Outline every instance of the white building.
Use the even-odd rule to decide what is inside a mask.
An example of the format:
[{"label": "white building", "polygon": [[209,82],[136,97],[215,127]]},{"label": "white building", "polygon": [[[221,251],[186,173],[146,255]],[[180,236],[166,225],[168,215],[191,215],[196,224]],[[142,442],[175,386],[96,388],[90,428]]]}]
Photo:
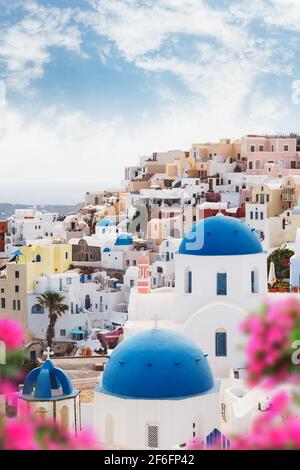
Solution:
[{"label": "white building", "polygon": [[152,263],[150,267],[151,279],[151,286],[152,288],[173,286],[175,277],[175,255],[178,250],[181,243],[181,238],[168,238],[165,240],[163,240],[159,247],[159,253],[157,259]]},{"label": "white building", "polygon": [[295,250],[294,254],[290,259],[290,285],[294,287],[296,287],[300,289],[300,228],[297,229],[295,244]]},{"label": "white building", "polygon": [[16,209],[14,214],[9,219],[9,230],[11,243],[20,243],[25,244],[27,240],[35,240],[44,238],[59,237],[63,237],[64,231],[63,223],[58,221],[58,213],[44,213],[33,208],[31,209]]},{"label": "white building", "polygon": [[122,233],[113,241],[111,240],[104,245],[101,254],[101,265],[103,269],[118,270],[123,271],[124,267],[124,253],[133,249],[133,238],[130,234],[126,233]]},{"label": "white building", "polygon": [[210,363],[216,377],[228,377],[232,369],[237,370],[245,366],[244,354],[240,348],[243,338],[239,331],[238,326],[247,313],[258,308],[267,290],[267,255],[263,251],[260,241],[247,225],[234,218],[218,215],[201,221],[183,238],[178,252],[175,256],[175,288],[166,288],[156,289],[147,294],[141,294],[136,289],[132,289],[129,302],[128,319],[125,325],[125,338],[148,327],[155,312],[161,319],[161,326],[181,332],[198,344],[209,357]]},{"label": "white building", "polygon": [[[68,271],[63,273],[46,275],[39,277],[36,281],[36,286],[35,291],[27,294],[27,309],[28,327],[34,336],[38,338],[45,338],[46,333],[49,322],[48,313],[37,301],[37,296],[47,291],[54,291],[59,293],[65,297],[64,302],[68,307],[68,311],[58,318],[55,328],[55,340],[79,340],[86,336],[92,328],[102,328],[123,325],[127,319],[127,303],[124,309],[124,303],[126,299],[126,289],[119,287],[110,287],[101,285],[96,274],[90,275],[88,279],[82,275],[75,271]],[[78,331],[82,330],[82,334]]]},{"label": "white building", "polygon": [[100,382],[95,391],[95,403],[93,413],[94,430],[107,447],[115,446],[134,449],[156,448],[167,449],[183,447],[196,436],[201,437],[205,445],[210,436],[220,432],[219,391],[220,381],[214,379],[206,357],[196,345],[181,334],[158,328],[152,328],[123,341],[113,352],[106,366]]}]

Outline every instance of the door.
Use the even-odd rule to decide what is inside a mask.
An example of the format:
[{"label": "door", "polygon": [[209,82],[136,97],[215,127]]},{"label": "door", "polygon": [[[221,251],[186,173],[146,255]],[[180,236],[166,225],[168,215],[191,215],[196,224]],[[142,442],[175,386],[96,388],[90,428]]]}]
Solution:
[{"label": "door", "polygon": [[37,351],[33,350],[31,351],[30,352],[30,361],[35,362],[36,360],[36,352]]},{"label": "door", "polygon": [[147,441],[146,443],[147,447],[153,448],[157,448],[160,446],[159,445],[158,424],[147,424],[147,431],[146,429],[147,437]]},{"label": "door", "polygon": [[90,309],[91,305],[91,303],[90,296],[88,295],[86,295],[85,302],[85,309],[88,309],[86,310]]}]

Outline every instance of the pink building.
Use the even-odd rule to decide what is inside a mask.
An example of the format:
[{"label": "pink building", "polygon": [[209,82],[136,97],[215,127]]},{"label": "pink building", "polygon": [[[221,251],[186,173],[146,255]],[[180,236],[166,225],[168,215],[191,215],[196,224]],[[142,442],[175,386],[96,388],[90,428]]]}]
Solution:
[{"label": "pink building", "polygon": [[242,138],[241,143],[241,148],[242,158],[247,158],[247,174],[254,174],[258,175],[263,174],[269,174],[273,176],[285,176],[291,174],[300,174],[300,137],[294,136],[282,136],[248,135]]}]

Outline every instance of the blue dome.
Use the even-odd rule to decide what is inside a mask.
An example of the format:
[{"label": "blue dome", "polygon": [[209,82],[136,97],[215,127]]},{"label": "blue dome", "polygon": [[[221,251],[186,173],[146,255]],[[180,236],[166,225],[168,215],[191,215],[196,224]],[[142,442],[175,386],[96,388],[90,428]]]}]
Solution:
[{"label": "blue dome", "polygon": [[[72,385],[68,376],[62,369],[54,367],[53,363],[47,359],[41,366],[36,368],[29,372],[24,382],[24,386],[22,391],[22,395],[25,396],[31,395],[31,399],[51,400],[52,398],[56,399],[65,396],[71,395],[73,391]],[[57,393],[53,394],[53,390],[61,390],[61,394]]]},{"label": "blue dome", "polygon": [[243,255],[261,253],[263,252],[261,243],[257,235],[244,223],[237,219],[221,215],[217,215],[205,219],[194,225],[190,231],[186,234],[181,243],[177,253],[202,256]]},{"label": "blue dome", "polygon": [[103,218],[103,219],[97,222],[96,225],[96,226],[100,227],[98,226],[105,227],[112,226],[113,224],[111,220],[112,219],[107,218]]},{"label": "blue dome", "polygon": [[133,239],[131,235],[125,234],[120,234],[116,240],[115,245],[116,246],[128,246],[133,244]]},{"label": "blue dome", "polygon": [[105,247],[103,250],[103,252],[109,252],[112,250],[108,247]]},{"label": "blue dome", "polygon": [[102,384],[98,385],[96,390],[109,394],[121,397],[135,399],[177,399],[202,394],[210,390],[214,385],[212,373],[207,360],[200,349],[186,337],[179,333],[158,328],[152,329],[136,334],[120,343],[114,350],[104,369]]}]

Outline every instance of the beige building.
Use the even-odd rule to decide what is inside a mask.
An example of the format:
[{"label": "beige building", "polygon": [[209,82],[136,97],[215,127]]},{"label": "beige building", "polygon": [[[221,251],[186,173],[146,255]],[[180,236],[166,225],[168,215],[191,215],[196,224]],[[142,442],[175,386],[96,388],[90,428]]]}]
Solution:
[{"label": "beige building", "polygon": [[266,204],[266,214],[267,218],[277,216],[281,213],[283,209],[282,204],[282,195],[283,189],[281,183],[264,183],[266,184],[261,184],[253,187],[252,192],[252,196],[251,198],[252,204]]},{"label": "beige building", "polygon": [[190,156],[197,160],[213,158],[211,157],[218,155],[222,156],[225,160],[229,157],[233,157],[237,161],[241,159],[241,140],[233,140],[226,138],[222,138],[216,143],[210,143],[212,142],[204,143],[193,143],[190,152]]}]

